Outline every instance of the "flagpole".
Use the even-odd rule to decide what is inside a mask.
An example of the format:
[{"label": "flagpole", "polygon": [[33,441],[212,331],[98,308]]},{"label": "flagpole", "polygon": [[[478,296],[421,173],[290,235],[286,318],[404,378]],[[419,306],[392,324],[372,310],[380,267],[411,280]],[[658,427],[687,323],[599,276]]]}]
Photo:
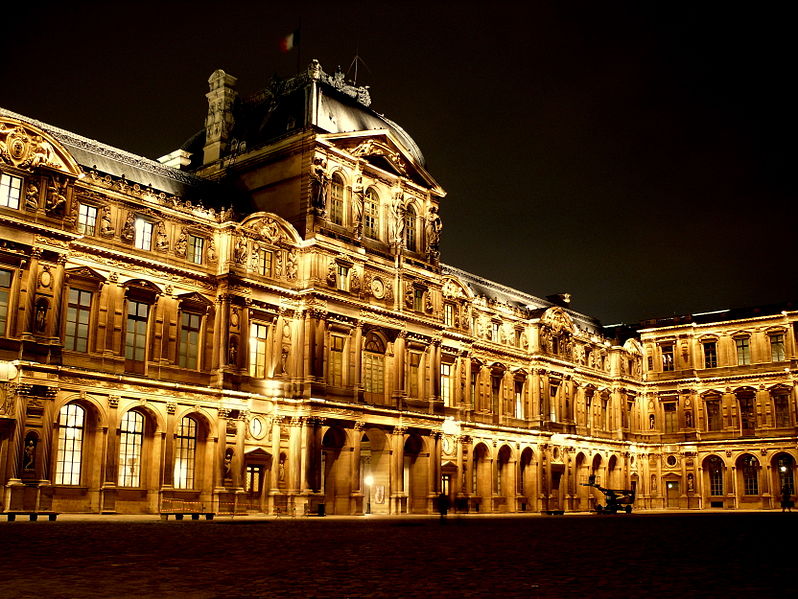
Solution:
[{"label": "flagpole", "polygon": [[298,36],[297,43],[297,67],[296,71],[298,75],[301,68],[301,45],[302,41],[301,22],[301,17],[300,15],[297,30],[297,38]]}]

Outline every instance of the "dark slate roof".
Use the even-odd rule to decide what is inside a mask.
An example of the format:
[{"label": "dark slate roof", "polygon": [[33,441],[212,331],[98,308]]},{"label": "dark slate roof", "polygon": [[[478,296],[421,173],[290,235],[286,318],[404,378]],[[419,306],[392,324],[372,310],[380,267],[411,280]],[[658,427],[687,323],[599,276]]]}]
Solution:
[{"label": "dark slate roof", "polygon": [[180,170],[166,166],[154,160],[139,156],[14,112],[0,108],[0,115],[15,119],[47,132],[64,146],[85,170],[93,170],[119,178],[124,177],[127,181],[147,187],[197,203],[201,201],[206,207],[223,206],[222,201],[229,194],[217,184]]}]

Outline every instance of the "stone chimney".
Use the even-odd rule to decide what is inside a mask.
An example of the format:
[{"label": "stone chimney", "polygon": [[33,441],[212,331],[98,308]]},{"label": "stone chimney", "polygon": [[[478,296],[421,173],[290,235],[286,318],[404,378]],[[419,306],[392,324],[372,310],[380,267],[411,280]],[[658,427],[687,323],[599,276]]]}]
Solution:
[{"label": "stone chimney", "polygon": [[216,161],[222,156],[227,146],[234,122],[232,111],[237,95],[235,90],[236,78],[219,69],[213,72],[208,80],[210,89],[206,95],[209,105],[208,114],[205,125],[206,135],[203,163],[208,164]]}]

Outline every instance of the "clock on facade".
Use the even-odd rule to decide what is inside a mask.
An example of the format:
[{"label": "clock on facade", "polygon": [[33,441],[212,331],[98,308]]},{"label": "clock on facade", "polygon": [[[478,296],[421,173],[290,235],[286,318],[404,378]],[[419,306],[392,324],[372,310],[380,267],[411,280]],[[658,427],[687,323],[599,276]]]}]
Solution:
[{"label": "clock on facade", "polygon": [[385,292],[385,285],[381,278],[376,277],[372,279],[371,286],[371,291],[375,298],[380,299],[384,298]]},{"label": "clock on facade", "polygon": [[445,435],[442,439],[442,448],[444,453],[446,454],[450,454],[452,449],[452,442],[450,438],[446,436]]},{"label": "clock on facade", "polygon": [[266,429],[265,422],[260,416],[256,416],[250,419],[249,426],[249,431],[251,436],[256,439],[260,439],[264,437]]}]

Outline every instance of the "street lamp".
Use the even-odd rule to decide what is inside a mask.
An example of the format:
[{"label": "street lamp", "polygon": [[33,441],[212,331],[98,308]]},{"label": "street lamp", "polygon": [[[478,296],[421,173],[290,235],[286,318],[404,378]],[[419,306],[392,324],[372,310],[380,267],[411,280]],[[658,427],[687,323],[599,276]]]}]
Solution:
[{"label": "street lamp", "polygon": [[366,514],[371,514],[371,488],[374,480],[372,475],[369,474],[364,477],[364,482],[367,488],[367,503]]}]

